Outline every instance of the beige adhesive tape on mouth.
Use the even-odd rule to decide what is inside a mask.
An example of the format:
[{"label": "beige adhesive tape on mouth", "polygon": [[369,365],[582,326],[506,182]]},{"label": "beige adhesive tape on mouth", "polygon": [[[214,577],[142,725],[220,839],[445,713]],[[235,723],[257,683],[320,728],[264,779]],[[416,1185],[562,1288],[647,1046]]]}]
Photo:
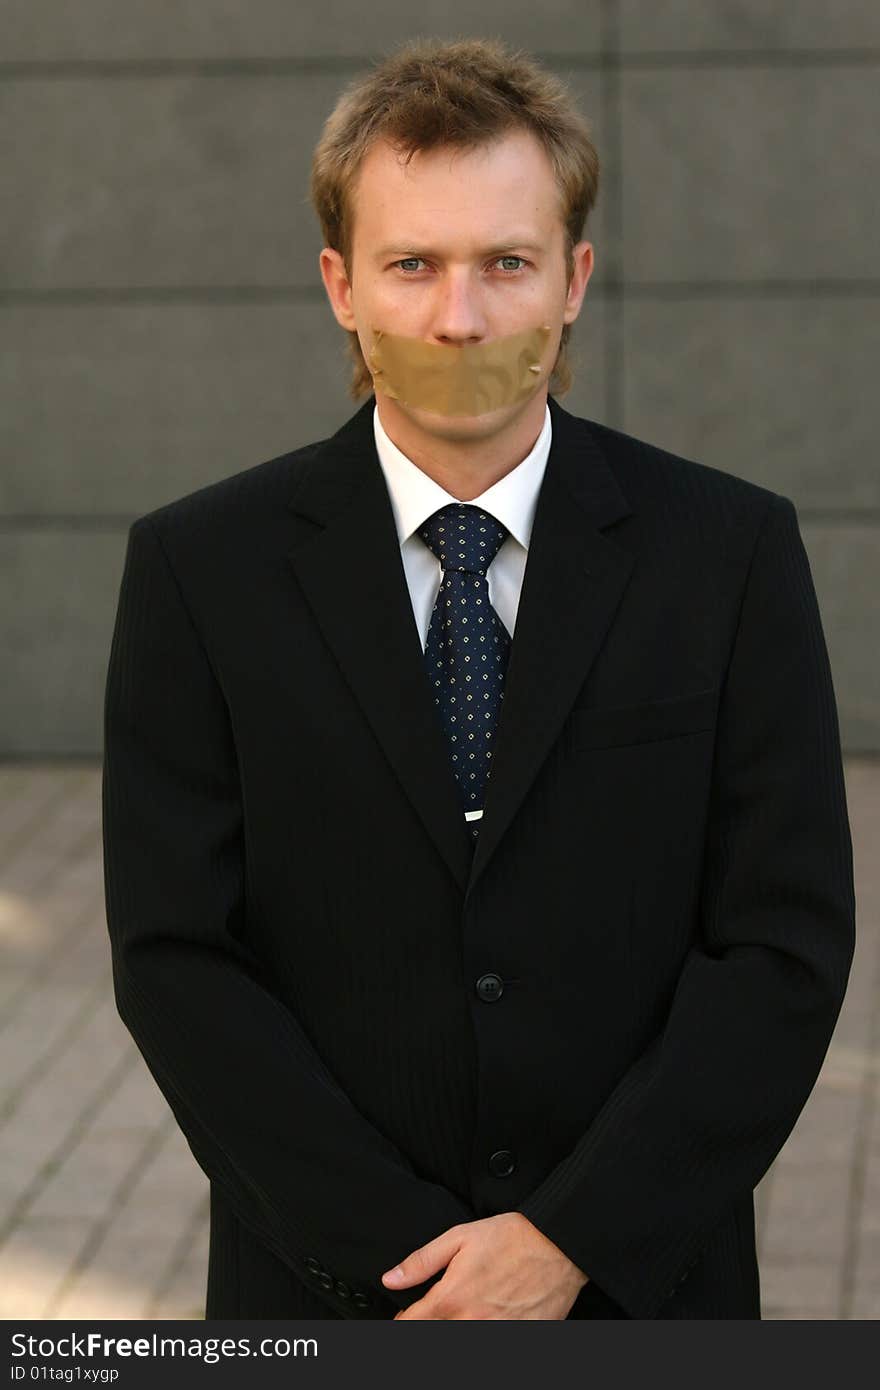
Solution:
[{"label": "beige adhesive tape on mouth", "polygon": [[485,342],[456,347],[388,333],[374,328],[369,364],[375,389],[410,406],[447,415],[478,415],[516,402],[534,391],[545,367],[542,359],[551,331],[550,324]]}]

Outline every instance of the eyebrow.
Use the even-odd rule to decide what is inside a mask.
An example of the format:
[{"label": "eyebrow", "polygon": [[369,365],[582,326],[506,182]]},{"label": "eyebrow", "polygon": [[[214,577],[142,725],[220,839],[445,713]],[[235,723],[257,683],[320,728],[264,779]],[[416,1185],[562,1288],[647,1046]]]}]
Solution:
[{"label": "eyebrow", "polygon": [[[391,255],[425,257],[439,254],[428,248],[418,248],[415,244],[397,243],[383,245],[374,254],[376,258],[384,258]],[[501,254],[522,249],[537,253],[543,252],[546,248],[538,244],[524,240],[486,248],[477,254],[484,255]]]}]

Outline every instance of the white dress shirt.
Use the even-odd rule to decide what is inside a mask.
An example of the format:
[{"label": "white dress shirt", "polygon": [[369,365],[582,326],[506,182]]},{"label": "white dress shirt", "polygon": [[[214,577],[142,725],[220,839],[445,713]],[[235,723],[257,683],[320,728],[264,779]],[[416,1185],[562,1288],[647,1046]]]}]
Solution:
[{"label": "white dress shirt", "polygon": [[[380,421],[378,407],[374,407],[373,419],[376,447],[388,489],[400,543],[402,558],[416,623],[424,651],[433,607],[443,577],[440,562],[416,531],[437,509],[460,500],[454,497],[415,464],[390,440]],[[521,462],[470,502],[491,513],[509,532],[487,571],[489,600],[509,634],[513,636],[535,510],[551,443],[551,416],[546,404],[544,425],[532,449]]]}]

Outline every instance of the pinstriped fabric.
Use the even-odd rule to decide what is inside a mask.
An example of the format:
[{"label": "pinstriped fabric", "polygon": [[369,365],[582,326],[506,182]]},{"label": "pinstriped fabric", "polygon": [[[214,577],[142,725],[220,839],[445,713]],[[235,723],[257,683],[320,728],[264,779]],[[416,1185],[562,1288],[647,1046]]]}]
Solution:
[{"label": "pinstriped fabric", "polygon": [[[105,698],[104,873],[117,1005],[212,1187],[209,1317],[388,1317],[424,1292],[390,1295],[379,1272],[452,1226],[504,1210],[520,1210],[589,1276],[570,1318],[759,1318],[760,1309],[750,1193],[786,1139],[815,1080],[845,991],[854,940],[852,860],[833,686],[810,570],[791,501],[569,415],[552,402],[554,435],[544,519],[528,563],[539,586],[570,494],[588,479],[592,498],[618,478],[634,512],[599,541],[585,517],[584,540],[596,555],[632,554],[633,577],[589,673],[589,698],[617,708],[718,685],[718,728],[620,746],[566,737],[587,713],[582,701],[546,756],[476,892],[464,900],[397,775],[418,763],[419,740],[401,740],[396,751],[366,727],[354,694],[374,695],[380,673],[417,695],[422,680],[381,473],[371,476],[370,408],[312,472],[311,452],[280,458],[165,507],[131,528]],[[504,978],[503,999],[483,1000],[473,987],[487,969]],[[499,1179],[486,1164],[499,1144],[515,1153],[517,1168]],[[375,565],[375,528],[385,520],[388,564]],[[288,563],[295,544],[304,564],[295,577]],[[372,1296],[366,1309],[351,1305],[358,1288]],[[415,712],[402,701],[394,731]],[[288,508],[292,492],[312,507]]]},{"label": "pinstriped fabric", "polygon": [[[567,1239],[571,1220],[583,1230],[582,1258],[601,1287],[645,1316],[676,1316],[674,1298],[693,1266],[720,1251],[720,1229],[707,1245],[707,1211],[719,1212],[735,1181],[743,1194],[754,1189],[786,1140],[813,1086],[844,994],[852,957],[855,915],[851,849],[833,683],[810,568],[791,500],[774,496],[765,510],[747,571],[719,715],[701,890],[701,934],[686,954],[665,1025],[611,1091],[576,1145],[518,1208],[550,1238]],[[727,1232],[726,1278],[743,1268],[756,1301],[758,1284],[751,1251],[745,1267]],[[725,1303],[721,1272],[690,1315],[709,1317]],[[812,971],[824,978],[820,991],[829,1009],[809,1005]],[[612,1211],[602,1194],[605,1184],[630,1196]],[[769,672],[788,683],[788,699],[781,699]],[[688,1123],[666,1124],[670,1102]],[[665,1139],[645,1152],[646,1128]],[[662,1186],[652,1192],[653,1175],[663,1173]],[[622,1299],[615,1286],[619,1276],[627,1286]]]}]

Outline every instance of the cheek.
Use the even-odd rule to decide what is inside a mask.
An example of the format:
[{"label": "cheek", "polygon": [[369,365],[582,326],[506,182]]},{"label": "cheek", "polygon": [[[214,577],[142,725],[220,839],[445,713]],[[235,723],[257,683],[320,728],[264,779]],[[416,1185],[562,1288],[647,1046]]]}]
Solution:
[{"label": "cheek", "polygon": [[361,324],[383,327],[390,332],[405,333],[411,330],[415,333],[419,326],[418,320],[428,302],[427,286],[402,283],[390,278],[377,279],[361,285],[359,295],[353,297],[353,308]]},{"label": "cheek", "polygon": [[554,278],[546,274],[532,276],[520,286],[519,300],[520,304],[527,304],[536,311],[541,310],[551,317],[560,314],[565,300],[565,286],[559,286]]}]

